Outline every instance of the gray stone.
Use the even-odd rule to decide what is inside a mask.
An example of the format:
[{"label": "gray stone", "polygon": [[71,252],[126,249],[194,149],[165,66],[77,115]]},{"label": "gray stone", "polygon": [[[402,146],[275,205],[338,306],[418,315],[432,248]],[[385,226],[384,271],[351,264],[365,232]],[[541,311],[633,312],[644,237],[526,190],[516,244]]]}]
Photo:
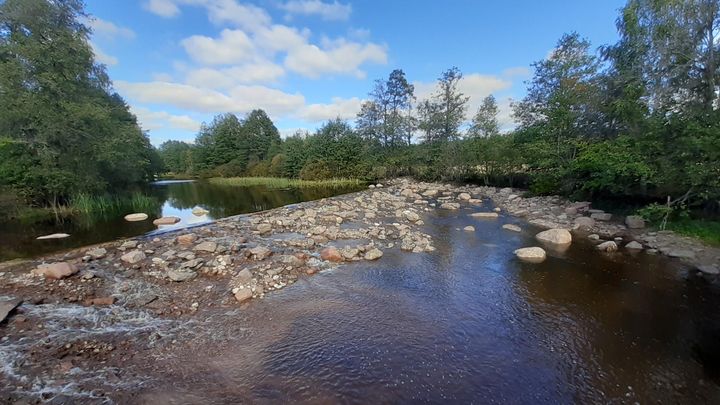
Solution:
[{"label": "gray stone", "polygon": [[250,254],[252,255],[255,260],[263,260],[268,257],[272,254],[272,250],[264,246],[258,246],[249,250]]},{"label": "gray stone", "polygon": [[592,213],[590,218],[599,221],[610,221],[612,217],[612,214],[602,212],[604,213]]},{"label": "gray stone", "polygon": [[96,260],[104,258],[108,251],[104,248],[95,248],[87,251],[86,254],[92,258],[92,259]]},{"label": "gray stone", "polygon": [[380,250],[376,248],[373,248],[366,252],[364,256],[365,260],[376,260],[382,257],[384,253]]},{"label": "gray stone", "polygon": [[475,227],[473,226],[467,226],[463,228],[464,231],[473,232],[475,231]]},{"label": "gray stone", "polygon": [[244,269],[240,271],[236,277],[237,281],[242,284],[248,284],[252,279],[252,274],[249,269]]},{"label": "gray stone", "polygon": [[272,230],[272,225],[267,223],[262,223],[256,226],[257,231],[262,234],[270,233]]},{"label": "gray stone", "polygon": [[131,264],[135,264],[145,259],[146,257],[145,253],[141,251],[137,250],[133,250],[133,251],[127,253],[122,256],[121,255],[121,260],[126,263]]},{"label": "gray stone", "polygon": [[575,218],[574,223],[575,227],[581,229],[589,230],[595,226],[595,220],[589,217],[577,217],[579,218]]},{"label": "gray stone", "polygon": [[252,291],[248,288],[241,288],[243,289],[238,289],[234,294],[235,299],[240,303],[244,302],[252,298]]},{"label": "gray stone", "polygon": [[194,279],[197,275],[197,273],[193,271],[189,270],[169,270],[167,273],[168,277],[173,281],[178,282],[182,282]]},{"label": "gray stone", "polygon": [[9,316],[11,312],[21,304],[22,300],[14,298],[7,299],[0,299],[0,324]]},{"label": "gray stone", "polygon": [[514,253],[519,259],[526,262],[535,263],[539,263],[543,262],[546,258],[546,254],[545,250],[539,247],[528,247],[515,250]]},{"label": "gray stone", "polygon": [[443,209],[452,210],[456,210],[460,208],[460,205],[457,203],[453,203],[448,202],[441,204],[440,208]]},{"label": "gray stone", "polygon": [[416,222],[420,219],[419,215],[414,212],[407,210],[409,211],[404,211],[403,214],[406,219],[411,222]]},{"label": "gray stone", "polygon": [[498,218],[498,213],[496,212],[476,212],[478,213],[473,213],[472,212],[471,217],[475,218],[486,219],[491,219]]},{"label": "gray stone", "polygon": [[645,220],[640,216],[632,215],[626,217],[625,222],[626,226],[631,229],[643,229],[645,226]]},{"label": "gray stone", "polygon": [[217,247],[217,243],[215,242],[210,241],[206,241],[200,243],[194,247],[193,251],[207,252],[212,253],[216,251]]},{"label": "gray stone", "polygon": [[706,265],[699,265],[695,268],[703,273],[711,275],[716,275],[720,274],[720,268],[716,265],[708,264]]},{"label": "gray stone", "polygon": [[634,250],[641,250],[643,249],[643,245],[636,241],[632,241],[625,245],[626,250],[627,249]]},{"label": "gray stone", "polygon": [[522,230],[519,226],[512,224],[505,224],[501,227],[504,229],[515,232],[521,232]]},{"label": "gray stone", "polygon": [[618,247],[615,241],[607,241],[598,245],[596,248],[602,251],[607,252],[614,252],[618,250]]},{"label": "gray stone", "polygon": [[537,239],[544,242],[559,245],[566,245],[572,243],[572,236],[568,230],[564,229],[551,229],[538,233],[536,236]]}]

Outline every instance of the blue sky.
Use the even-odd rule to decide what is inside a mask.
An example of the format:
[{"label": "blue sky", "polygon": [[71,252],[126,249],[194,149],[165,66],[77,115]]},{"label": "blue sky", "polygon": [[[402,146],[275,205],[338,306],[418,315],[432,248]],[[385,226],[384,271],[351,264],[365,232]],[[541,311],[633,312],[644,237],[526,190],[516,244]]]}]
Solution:
[{"label": "blue sky", "polygon": [[471,97],[468,115],[472,114],[484,96],[493,93],[499,101],[503,126],[511,127],[509,100],[523,97],[531,63],[546,57],[564,32],[578,31],[596,46],[616,41],[615,19],[624,0],[489,1],[471,0],[422,1],[264,0],[87,0],[87,10],[93,17],[88,23],[94,31],[91,41],[99,60],[106,64],[116,89],[127,101],[156,146],[168,139],[193,140],[201,122],[208,122],[217,113],[232,112],[241,116],[255,108],[264,108],[284,135],[299,129],[313,129],[334,116],[352,120],[377,78],[386,78],[391,70],[401,67],[415,87],[419,100],[430,94],[441,71],[457,65],[465,75],[460,89]]}]

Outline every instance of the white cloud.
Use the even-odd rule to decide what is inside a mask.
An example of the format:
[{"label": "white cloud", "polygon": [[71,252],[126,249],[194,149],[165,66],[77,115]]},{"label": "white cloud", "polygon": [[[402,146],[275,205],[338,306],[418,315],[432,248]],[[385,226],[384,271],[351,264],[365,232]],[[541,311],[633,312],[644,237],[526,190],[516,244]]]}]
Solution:
[{"label": "white cloud", "polygon": [[271,62],[260,62],[222,69],[202,68],[192,70],[187,73],[185,82],[195,86],[216,89],[226,89],[234,87],[240,84],[265,83],[274,83],[286,73],[282,67]]},{"label": "white cloud", "polygon": [[153,111],[147,108],[131,106],[130,110],[138,119],[143,129],[148,130],[155,130],[169,127],[177,129],[195,132],[199,130],[201,123],[186,115],[174,115],[164,111]]},{"label": "white cloud", "polygon": [[172,0],[148,0],[144,3],[143,7],[147,10],[157,15],[162,17],[169,18],[179,15],[180,11],[176,1]]},{"label": "white cloud", "polygon": [[119,63],[117,58],[106,53],[94,42],[90,41],[89,43],[95,55],[95,59],[99,62],[108,66],[113,66]]},{"label": "white cloud", "polygon": [[507,78],[524,77],[529,77],[531,73],[530,69],[527,67],[511,67],[513,68],[508,68],[504,70],[503,69],[502,76],[503,76]]},{"label": "white cloud", "polygon": [[225,65],[246,62],[251,60],[256,57],[255,46],[245,32],[238,30],[225,29],[220,32],[220,37],[216,39],[205,36],[195,35],[181,41],[181,44],[192,59],[200,63],[210,65]]},{"label": "white cloud", "polygon": [[93,31],[96,36],[101,36],[110,39],[120,38],[129,39],[133,39],[137,36],[134,31],[128,28],[119,26],[111,22],[95,17],[86,19],[86,23]]},{"label": "white cloud", "polygon": [[313,44],[307,44],[290,50],[285,60],[285,66],[290,70],[311,78],[318,78],[324,74],[351,74],[358,78],[365,78],[365,72],[360,69],[361,65],[369,62],[381,64],[387,64],[387,51],[385,47],[372,43],[363,44],[340,39],[333,41],[325,41],[325,46],[321,48]]},{"label": "white cloud", "polygon": [[315,15],[319,16],[324,20],[330,21],[334,20],[338,21],[343,20],[347,20],[352,12],[352,8],[350,4],[343,4],[336,1],[326,3],[320,0],[292,0],[280,5],[280,8],[289,14],[308,15]]},{"label": "white cloud", "polygon": [[261,28],[253,33],[253,39],[258,49],[261,49],[267,52],[274,53],[283,51],[284,52],[300,47],[308,43],[310,35],[309,29],[299,30],[293,27],[276,24],[271,26]]},{"label": "white cloud", "polygon": [[154,73],[152,76],[154,81],[169,82],[173,80],[171,75],[167,73]]},{"label": "white cloud", "polygon": [[337,118],[346,119],[353,119],[361,109],[362,100],[356,97],[348,99],[334,97],[331,104],[310,104],[304,107],[297,115],[298,118],[310,122],[319,122]]},{"label": "white cloud", "polygon": [[208,14],[208,19],[214,24],[219,25],[228,24],[248,30],[252,30],[270,24],[271,18],[265,10],[254,5],[248,4],[242,4],[235,0],[146,0],[144,4],[145,9],[159,16],[166,18],[170,18],[178,16],[181,12],[180,7],[184,5],[191,6],[199,6],[205,8]]},{"label": "white cloud", "polygon": [[305,98],[299,93],[291,94],[264,86],[237,86],[231,89],[227,93],[206,88],[202,88],[185,84],[158,82],[135,83],[118,81],[115,84],[121,94],[134,101],[147,104],[159,104],[170,105],[179,109],[215,114],[225,112],[244,114],[259,107],[274,116],[284,116],[299,111],[305,104]]}]

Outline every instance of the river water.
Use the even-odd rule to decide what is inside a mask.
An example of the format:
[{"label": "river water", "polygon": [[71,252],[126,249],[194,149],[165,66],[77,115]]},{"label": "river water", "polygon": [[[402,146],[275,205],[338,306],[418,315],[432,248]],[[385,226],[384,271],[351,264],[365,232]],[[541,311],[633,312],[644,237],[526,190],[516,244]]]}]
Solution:
[{"label": "river water", "polygon": [[[239,214],[261,211],[299,202],[319,199],[358,190],[358,186],[327,188],[304,188],[270,189],[263,186],[243,187],[216,185],[203,181],[158,181],[150,185],[144,192],[158,202],[157,209],[147,213],[150,219],[139,222],[128,222],[123,219],[124,213],[107,218],[94,218],[79,216],[57,220],[53,218],[30,223],[18,221],[8,222],[0,222],[0,261],[18,258],[33,257],[67,249],[95,244],[130,237],[206,223],[217,219]],[[152,220],[163,216],[177,216],[182,220],[175,225],[157,227],[152,224]],[[43,240],[35,240],[40,236],[54,233],[66,233],[72,235],[66,239]],[[193,215],[192,211],[196,206],[207,210],[208,214],[199,216]]]},{"label": "river water", "polygon": [[[425,231],[433,235],[437,252],[416,254],[388,251],[380,261],[346,265],[306,279],[241,309],[210,311],[203,323],[190,325],[179,336],[177,345],[151,368],[159,382],[124,399],[147,403],[524,403],[720,403],[720,317],[717,312],[720,295],[719,287],[666,258],[642,254],[601,255],[584,241],[577,241],[565,252],[554,251],[543,264],[525,264],[514,259],[513,249],[534,244],[535,229],[511,218],[475,223],[476,233],[462,232],[469,219],[464,213],[440,212],[429,214]],[[526,229],[519,234],[500,229],[505,222],[514,222]]]}]

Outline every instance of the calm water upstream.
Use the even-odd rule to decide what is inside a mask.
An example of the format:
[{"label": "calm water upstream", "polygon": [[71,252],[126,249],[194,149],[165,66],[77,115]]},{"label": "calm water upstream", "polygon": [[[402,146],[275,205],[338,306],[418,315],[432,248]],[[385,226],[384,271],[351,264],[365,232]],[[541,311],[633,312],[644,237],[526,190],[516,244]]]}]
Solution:
[{"label": "calm water upstream", "polygon": [[[189,324],[171,353],[146,370],[161,381],[126,399],[148,403],[519,403],[720,403],[720,341],[719,288],[666,258],[639,254],[602,255],[580,240],[565,252],[552,252],[547,262],[537,265],[519,263],[512,254],[515,248],[536,244],[532,227],[519,234],[501,230],[502,223],[517,221],[507,217],[479,223],[462,211],[429,213],[425,228],[435,238],[436,253],[412,254],[390,251],[378,262],[352,264],[311,277],[243,308],[215,310],[200,324]],[[477,232],[463,232],[461,228],[474,222]]]},{"label": "calm water upstream", "polygon": [[[77,217],[56,221],[52,219],[45,221],[30,223],[23,223],[19,221],[0,223],[0,261],[16,258],[36,256],[56,251],[145,234],[151,232],[178,228],[207,222],[228,216],[264,210],[295,203],[328,197],[357,190],[358,188],[269,189],[261,186],[241,187],[215,185],[202,181],[161,181],[153,183],[146,193],[156,198],[159,203],[159,209],[154,212],[146,212],[151,218],[141,222],[126,222],[121,214],[116,217],[103,219],[92,219]],[[152,224],[152,220],[162,216],[175,216],[182,219],[177,225],[157,227]],[[39,236],[54,233],[69,233],[70,238],[55,240],[35,240]],[[192,214],[193,207],[201,207],[210,212],[206,215],[198,216]]]}]

